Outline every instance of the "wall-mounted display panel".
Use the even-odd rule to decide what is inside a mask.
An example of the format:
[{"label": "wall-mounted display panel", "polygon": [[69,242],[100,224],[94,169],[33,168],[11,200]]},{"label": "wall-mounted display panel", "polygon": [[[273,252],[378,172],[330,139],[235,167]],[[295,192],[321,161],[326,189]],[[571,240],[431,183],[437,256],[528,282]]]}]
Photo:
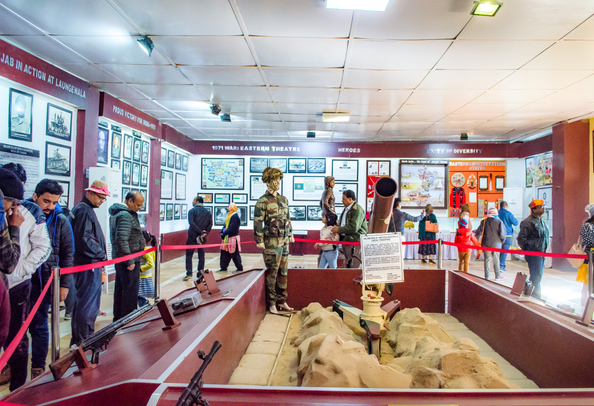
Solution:
[{"label": "wall-mounted display panel", "polygon": [[131,160],[132,158],[132,136],[128,134],[124,134],[124,139],[123,158],[126,159]]},{"label": "wall-mounted display panel", "polygon": [[307,206],[307,220],[310,221],[321,221],[322,219],[323,212],[320,206],[318,205],[313,205],[311,206]]},{"label": "wall-mounted display panel", "polygon": [[408,160],[400,160],[399,183],[400,183],[399,192],[402,207],[425,207],[428,203],[432,205],[434,209],[442,209],[447,208],[446,198],[447,194],[447,175],[448,161]]},{"label": "wall-mounted display panel", "polygon": [[306,206],[291,206],[289,207],[290,219],[292,221],[306,221]]},{"label": "wall-mounted display panel", "polygon": [[238,194],[234,193],[233,195],[232,193],[232,202],[236,204],[247,204],[248,200],[248,196],[247,193],[242,193]]},{"label": "wall-mounted display panel", "polygon": [[111,158],[114,159],[118,159],[118,161],[121,157],[121,154],[122,136],[121,132],[112,132],[111,147]]},{"label": "wall-mounted display panel", "polygon": [[335,179],[335,181],[358,181],[358,176],[359,160],[332,159],[332,175]]},{"label": "wall-mounted display panel", "polygon": [[313,201],[320,200],[324,191],[324,176],[293,176],[293,201]]},{"label": "wall-mounted display panel", "polygon": [[308,158],[307,161],[307,168],[308,173],[326,173],[326,159],[324,158]]},{"label": "wall-mounted display panel", "polygon": [[214,206],[214,225],[217,226],[224,226],[226,220],[227,212],[228,214],[227,206]]},{"label": "wall-mounted display panel", "polygon": [[333,191],[335,199],[335,206],[339,207],[343,206],[342,201],[342,196],[344,191],[348,190],[352,190],[355,194],[358,203],[362,201],[358,193],[358,183],[353,183],[335,182],[335,187],[334,185]]},{"label": "wall-mounted display panel", "polygon": [[165,221],[166,205],[162,203],[160,205],[160,221]]},{"label": "wall-mounted display panel", "polygon": [[240,190],[244,189],[244,158],[232,159],[206,158],[202,158],[202,189],[219,189]]},{"label": "wall-mounted display panel", "polygon": [[70,177],[71,157],[71,147],[50,142],[46,142],[45,174],[50,175],[54,175]]},{"label": "wall-mounted display panel", "polygon": [[32,142],[32,125],[33,95],[11,88],[9,91],[9,125],[8,138],[31,142]]},{"label": "wall-mounted display panel", "polygon": [[211,193],[198,193],[197,197],[202,197],[203,199],[203,203],[206,204],[213,203],[213,194]]},{"label": "wall-mounted display panel", "polygon": [[161,199],[168,200],[173,199],[173,172],[166,170],[161,170]]},{"label": "wall-mounted display panel", "polygon": [[255,207],[254,205],[250,205],[249,207],[250,211],[249,218],[252,222],[254,220],[255,212]]},{"label": "wall-mounted display panel", "polygon": [[289,158],[288,161],[288,173],[306,173],[306,158]]},{"label": "wall-mounted display panel", "polygon": [[174,206],[174,220],[178,220],[181,219],[181,204],[175,203]]},{"label": "wall-mounted display panel", "polygon": [[46,135],[61,139],[65,141],[71,141],[72,117],[72,111],[63,108],[48,102],[47,109]]},{"label": "wall-mounted display panel", "polygon": [[218,204],[229,204],[230,202],[230,194],[226,193],[215,193],[214,197],[215,199],[215,203]]},{"label": "wall-mounted display panel", "polygon": [[254,157],[256,158],[250,158],[250,173],[259,173],[261,174],[268,165],[268,158]]},{"label": "wall-mounted display panel", "polygon": [[526,167],[526,187],[532,187],[533,185],[540,186],[552,184],[553,180],[553,159],[552,152],[546,153],[531,157],[525,159]]},{"label": "wall-mounted display panel", "polygon": [[247,214],[248,207],[246,206],[238,206],[238,214],[240,218],[240,226],[243,227],[247,226],[248,220],[248,212]]},{"label": "wall-mounted display panel", "polygon": [[185,200],[186,198],[186,174],[176,173],[175,178],[176,176],[176,200]]},{"label": "wall-mounted display panel", "polygon": [[182,204],[181,207],[181,219],[187,219],[188,209],[188,205],[186,204]]},{"label": "wall-mounted display panel", "polygon": [[70,182],[60,181],[57,182],[62,186],[63,190],[63,192],[59,199],[59,204],[64,208],[68,208],[69,206],[70,186]]},{"label": "wall-mounted display panel", "polygon": [[284,173],[287,173],[287,159],[285,158],[269,158],[269,166],[273,168],[276,168],[280,170]]},{"label": "wall-mounted display panel", "polygon": [[[267,192],[267,184],[262,181],[262,176],[254,175],[250,175],[250,200],[258,200],[263,194]],[[283,180],[281,180],[279,193],[282,195],[283,193]]]},{"label": "wall-mounted display panel", "polygon": [[169,221],[170,221],[174,219],[174,207],[173,209],[174,204],[172,203],[167,203],[166,206],[166,220]]}]

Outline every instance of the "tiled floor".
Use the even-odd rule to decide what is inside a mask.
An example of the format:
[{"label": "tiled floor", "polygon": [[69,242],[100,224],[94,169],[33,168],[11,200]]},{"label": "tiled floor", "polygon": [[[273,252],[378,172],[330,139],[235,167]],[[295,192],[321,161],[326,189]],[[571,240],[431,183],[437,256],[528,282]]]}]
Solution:
[{"label": "tiled floor", "polygon": [[[568,301],[574,305],[577,311],[581,312],[581,296],[582,284],[575,281],[577,271],[569,273],[546,268],[542,283],[542,292],[552,302]],[[167,298],[186,288],[191,287],[190,281],[182,281],[185,274],[185,257],[181,257],[161,265],[161,297]],[[110,294],[102,294],[101,309],[106,315],[97,317],[96,331],[112,322],[113,290],[113,281],[109,287]],[[511,287],[517,272],[529,273],[526,264],[518,261],[508,261],[505,279],[498,283]],[[290,256],[289,263],[289,268],[313,268],[317,266],[317,256],[313,255]],[[65,321],[61,312],[62,320],[60,324],[61,342],[61,353],[64,354],[69,349],[70,331],[70,321]],[[261,254],[242,254],[242,260],[245,269],[263,268],[264,264]],[[206,254],[206,269],[219,270],[219,254]],[[436,265],[423,264],[417,260],[405,260],[405,269],[422,269]],[[483,261],[471,261],[470,272],[475,275],[483,277]],[[458,265],[457,261],[443,261],[443,268],[448,269],[457,269]],[[0,397],[8,394],[8,385],[0,386]],[[220,278],[226,276],[227,272],[216,272],[215,277]],[[228,271],[233,272],[234,268],[230,266]],[[197,258],[195,254],[194,263],[196,265]]]}]

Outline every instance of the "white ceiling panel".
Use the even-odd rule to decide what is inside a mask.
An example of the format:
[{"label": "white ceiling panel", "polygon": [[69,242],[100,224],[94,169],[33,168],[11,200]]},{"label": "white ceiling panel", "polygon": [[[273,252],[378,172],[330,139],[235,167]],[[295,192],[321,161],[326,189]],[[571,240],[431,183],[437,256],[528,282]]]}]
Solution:
[{"label": "white ceiling panel", "polygon": [[157,100],[157,102],[163,106],[163,107],[173,111],[188,112],[210,113],[209,104],[208,100],[199,101],[191,100]]},{"label": "white ceiling panel", "polygon": [[594,42],[590,41],[561,41],[552,46],[524,67],[526,69],[594,69]]},{"label": "white ceiling panel", "polygon": [[450,114],[456,110],[461,106],[457,105],[433,104],[409,104],[407,103],[401,107],[396,116],[430,116],[432,117],[440,115],[443,116]]},{"label": "white ceiling panel", "polygon": [[362,124],[354,123],[335,123],[333,128],[335,131],[346,132],[353,132],[357,131],[364,132],[375,132],[379,131],[382,127],[384,123],[376,123],[371,122],[367,123],[360,123]]},{"label": "white ceiling panel", "polygon": [[261,114],[253,113],[234,113],[232,116],[234,120],[245,120],[247,121],[252,120],[275,121],[281,121],[281,116],[276,113]]},{"label": "white ceiling panel", "polygon": [[321,139],[328,140],[332,137],[332,131],[317,131],[315,139],[311,138],[307,138],[307,131],[291,131],[288,132],[290,140],[295,141],[302,141],[309,142]]},{"label": "white ceiling panel", "polygon": [[543,98],[553,93],[553,90],[548,90],[533,89],[529,90],[490,90],[486,92],[472,102],[481,104],[484,103],[488,104],[492,103],[497,104],[505,104],[530,103]]},{"label": "white ceiling panel", "polygon": [[545,39],[556,40],[561,38],[594,13],[594,2],[577,2],[569,4],[555,0],[522,0],[505,2],[494,18],[474,17],[459,37],[465,39],[523,39],[532,40]]},{"label": "white ceiling panel", "polygon": [[480,112],[468,113],[460,113],[457,111],[443,118],[438,121],[445,122],[449,122],[453,121],[457,122],[462,121],[481,121],[494,119],[498,117],[502,116],[503,113],[492,111],[486,109]]},{"label": "white ceiling panel", "polygon": [[169,111],[161,109],[155,110],[157,109],[151,109],[149,110],[145,109],[144,112],[160,120],[170,119],[174,119],[179,118],[175,115],[176,114]]},{"label": "white ceiling panel", "polygon": [[266,129],[270,130],[283,131],[284,127],[282,122],[262,121],[258,120],[242,121],[222,122],[219,118],[219,120],[195,120],[189,121],[191,125],[200,130],[213,129]]},{"label": "white ceiling panel", "polygon": [[312,122],[314,123],[298,122],[285,122],[284,124],[286,129],[289,131],[331,131],[333,128],[332,123],[320,123]]},{"label": "white ceiling panel", "polygon": [[488,112],[490,112],[486,114],[494,114],[501,115],[517,109],[526,105],[528,103],[507,103],[493,104],[473,103],[469,103],[457,110],[456,110],[454,114],[482,114]]},{"label": "white ceiling panel", "polygon": [[430,127],[435,123],[431,122],[389,122],[385,123],[381,129],[381,132],[390,131],[406,131],[410,130],[421,131]]},{"label": "white ceiling panel", "polygon": [[395,108],[397,108],[408,99],[412,92],[411,90],[380,90],[352,89],[345,89],[341,92],[340,99],[340,103],[374,105],[383,104],[387,104]]},{"label": "white ceiling panel", "polygon": [[134,88],[131,86],[123,84],[111,83],[99,83],[95,85],[99,90],[105,91],[118,98],[126,100],[146,99],[146,97]]},{"label": "white ceiling panel", "polygon": [[[434,122],[438,121],[447,115],[443,113],[432,114],[432,113],[423,114],[419,114],[401,115],[401,112],[405,110],[404,107],[407,107],[407,111],[410,106],[409,105],[405,105],[398,114],[390,118],[389,122],[399,123],[414,122]],[[428,107],[434,107],[432,105]]]},{"label": "white ceiling panel", "polygon": [[0,35],[24,35],[26,36],[43,35],[41,31],[35,28],[31,25],[24,22],[22,19],[11,12],[0,8]]},{"label": "white ceiling panel", "polygon": [[277,103],[279,109],[281,113],[296,114],[302,114],[313,115],[317,114],[322,113],[322,110],[335,110],[337,104],[311,104],[289,103]]},{"label": "white ceiling panel", "polygon": [[406,104],[435,104],[456,105],[460,106],[469,102],[476,98],[484,92],[483,90],[416,90],[408,100]]},{"label": "white ceiling panel", "polygon": [[95,65],[89,64],[62,64],[62,68],[67,71],[81,78],[86,81],[94,83],[97,82],[112,82],[116,83],[121,81],[111,74],[107,72],[99,67]]},{"label": "white ceiling panel", "polygon": [[391,0],[384,12],[360,12],[355,32],[355,36],[359,38],[400,39],[454,39],[470,19],[471,4],[469,3],[464,7],[456,7],[455,1],[443,1],[425,0],[403,1]]},{"label": "white ceiling panel", "polygon": [[413,70],[393,71],[371,70],[365,70],[349,69],[346,76],[344,87],[349,88],[380,89],[413,89],[418,86],[429,71],[427,70]]},{"label": "white ceiling panel", "polygon": [[489,89],[514,72],[510,70],[432,70],[417,88],[422,89],[482,89],[484,90]]},{"label": "white ceiling panel", "polygon": [[322,117],[321,112],[318,116],[318,114],[282,114],[282,120],[286,121],[301,122],[322,122]]},{"label": "white ceiling panel", "polygon": [[346,110],[350,111],[351,115],[359,115],[363,116],[370,115],[393,115],[400,107],[400,105],[374,105],[354,104],[340,103],[338,110]]},{"label": "white ceiling panel", "polygon": [[437,69],[484,69],[488,70],[499,69],[518,69],[554,43],[550,41],[456,41],[436,66]]},{"label": "white ceiling panel", "polygon": [[589,76],[594,74],[594,70],[527,70],[523,69],[514,73],[496,85],[493,89],[562,89],[579,81]]},{"label": "white ceiling panel", "polygon": [[348,123],[383,123],[389,120],[392,116],[393,115],[387,114],[385,115],[351,115]]},{"label": "white ceiling panel", "polygon": [[272,89],[275,101],[285,103],[337,103],[338,101],[339,89],[313,88],[300,88],[276,87]]},{"label": "white ceiling panel", "polygon": [[[171,36],[166,37],[153,37],[152,39],[157,47],[161,50],[175,63],[179,65],[227,65],[254,66],[255,62],[243,37],[239,36],[207,36],[201,37],[191,36],[187,37]],[[153,56],[157,52],[153,51]]]},{"label": "white ceiling panel", "polygon": [[179,68],[192,83],[200,85],[228,85],[261,86],[265,84],[257,67],[242,67],[220,66],[202,66],[198,67],[190,66],[182,66]]},{"label": "white ceiling panel", "polygon": [[189,121],[197,119],[213,119],[220,120],[219,117],[212,114],[209,109],[199,109],[192,111],[174,111],[174,113],[183,118]]},{"label": "white ceiling panel", "polygon": [[276,113],[277,111],[275,105],[271,102],[230,102],[224,101],[219,104],[223,113],[233,113],[231,114],[240,113]]},{"label": "white ceiling panel", "polygon": [[[178,70],[171,66],[147,65],[126,65],[113,64],[109,65],[98,65],[98,67],[110,73],[121,81],[133,84],[190,84],[191,82]],[[98,81],[108,81],[106,80],[95,80]]]},{"label": "white ceiling panel", "polygon": [[335,68],[343,67],[345,62],[347,40],[339,39],[286,38],[254,37],[252,40],[261,64],[265,66],[290,67]]},{"label": "white ceiling panel", "polygon": [[165,109],[165,107],[164,106],[160,106],[157,102],[147,99],[131,99],[121,98],[122,100],[131,105],[139,109],[144,111],[145,110]]},{"label": "white ceiling panel", "polygon": [[525,127],[535,120],[528,118],[523,119],[513,119],[501,120],[499,119],[495,120],[491,120],[479,125],[475,129],[475,131],[483,133],[487,131],[499,130],[500,131],[509,131],[509,129],[513,129]]},{"label": "white ceiling panel", "polygon": [[594,93],[588,90],[583,90],[561,90],[554,93],[538,101],[544,103],[590,103],[594,102]]},{"label": "white ceiling panel", "polygon": [[594,17],[590,16],[587,20],[576,28],[565,37],[565,39],[578,40],[594,40]]},{"label": "white ceiling panel", "polygon": [[342,81],[343,73],[343,69],[306,69],[280,68],[266,67],[264,72],[270,85],[275,86],[302,87],[340,87]]},{"label": "white ceiling panel", "polygon": [[425,133],[429,132],[439,134],[459,134],[463,132],[468,132],[472,130],[484,122],[485,121],[462,121],[458,122],[439,122],[435,123],[429,128],[425,132]]},{"label": "white ceiling panel", "polygon": [[35,55],[49,62],[59,66],[62,64],[84,64],[89,62],[82,57],[78,55],[56,41],[46,36],[13,36],[11,37],[5,37],[6,41]]},{"label": "white ceiling panel", "polygon": [[317,0],[312,1],[294,0],[273,1],[259,0],[235,0],[250,35],[263,36],[292,37],[348,37],[349,35],[353,12],[346,10],[332,10],[326,9],[324,2]]},{"label": "white ceiling panel", "polygon": [[349,68],[365,69],[412,70],[417,69],[426,70],[432,68],[442,56],[452,41],[381,41],[363,40],[361,39],[352,41],[352,50],[350,64]]},{"label": "white ceiling panel", "polygon": [[364,141],[368,139],[371,139],[376,136],[377,132],[344,132],[334,131],[332,135],[332,139],[346,139],[355,141]]},{"label": "white ceiling panel", "polygon": [[177,0],[174,4],[160,0],[116,0],[115,3],[145,32],[149,35],[242,35],[241,30],[231,7],[227,1],[213,0]]},{"label": "white ceiling panel", "polygon": [[206,97],[212,101],[219,102],[251,101],[256,102],[272,102],[270,95],[266,87],[262,86],[261,87],[245,86],[198,86],[206,96]]},{"label": "white ceiling panel", "polygon": [[176,85],[160,84],[156,85],[134,84],[133,87],[149,97],[149,98],[159,100],[175,100],[181,98],[189,100],[203,100],[207,97],[201,92],[199,88],[193,85]]}]

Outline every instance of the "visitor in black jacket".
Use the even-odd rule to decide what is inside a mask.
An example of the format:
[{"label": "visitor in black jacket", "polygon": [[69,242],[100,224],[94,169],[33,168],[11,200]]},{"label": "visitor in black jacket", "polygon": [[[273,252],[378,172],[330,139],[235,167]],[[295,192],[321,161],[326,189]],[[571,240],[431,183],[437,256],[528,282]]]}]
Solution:
[{"label": "visitor in black jacket", "polygon": [[[203,205],[203,197],[197,196],[193,202],[193,207],[188,214],[188,220],[189,224],[188,237],[186,243],[188,245],[204,244],[206,242],[206,238],[212,227],[212,215]],[[186,249],[186,277],[182,280],[186,281],[192,279],[192,269],[193,267],[192,260],[194,253],[194,249]],[[201,272],[204,271],[205,257],[205,250],[202,248],[198,248],[198,257],[197,278],[200,279]]]},{"label": "visitor in black jacket", "polygon": [[[110,194],[104,181],[95,180],[91,187],[87,188],[85,196],[70,212],[70,220],[75,238],[74,266],[90,264],[103,261],[107,258],[106,243],[104,235],[94,209],[100,207]],[[82,341],[94,333],[95,327],[95,321],[100,309],[100,303],[102,280],[102,266],[95,269],[74,273],[75,287],[77,291],[77,300],[74,306],[72,318],[72,333],[71,344],[80,345]]]},{"label": "visitor in black jacket", "polygon": [[241,249],[239,232],[241,220],[237,211],[237,206],[232,202],[228,207],[228,212],[224,227],[219,234],[223,240],[224,244],[221,248],[220,261],[220,271],[227,271],[231,258],[238,272],[243,271],[243,268],[240,253]]},{"label": "visitor in black jacket", "polygon": [[[57,181],[50,179],[44,179],[37,184],[31,200],[39,206],[45,215],[51,246],[51,252],[49,258],[37,270],[32,277],[31,303],[36,303],[44,287],[51,275],[52,269],[56,267],[64,268],[73,266],[74,246],[73,233],[69,221],[62,212],[62,208],[58,202],[60,197],[64,192],[62,187]],[[44,373],[49,346],[48,314],[52,299],[51,290],[48,290],[32,321],[29,329],[32,339],[31,380]],[[61,275],[60,282],[60,302],[66,298],[73,279],[72,274]]]}]

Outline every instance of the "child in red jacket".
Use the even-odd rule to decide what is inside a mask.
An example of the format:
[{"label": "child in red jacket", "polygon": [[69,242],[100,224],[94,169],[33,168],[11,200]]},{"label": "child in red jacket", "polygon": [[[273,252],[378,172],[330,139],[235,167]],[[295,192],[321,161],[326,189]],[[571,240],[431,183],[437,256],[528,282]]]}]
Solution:
[{"label": "child in red jacket", "polygon": [[[481,246],[473,233],[473,231],[468,228],[468,224],[466,219],[461,219],[457,222],[459,227],[456,233],[455,243],[459,244]],[[459,259],[459,270],[468,273],[469,269],[470,257],[472,249],[468,248],[458,247]]]}]

